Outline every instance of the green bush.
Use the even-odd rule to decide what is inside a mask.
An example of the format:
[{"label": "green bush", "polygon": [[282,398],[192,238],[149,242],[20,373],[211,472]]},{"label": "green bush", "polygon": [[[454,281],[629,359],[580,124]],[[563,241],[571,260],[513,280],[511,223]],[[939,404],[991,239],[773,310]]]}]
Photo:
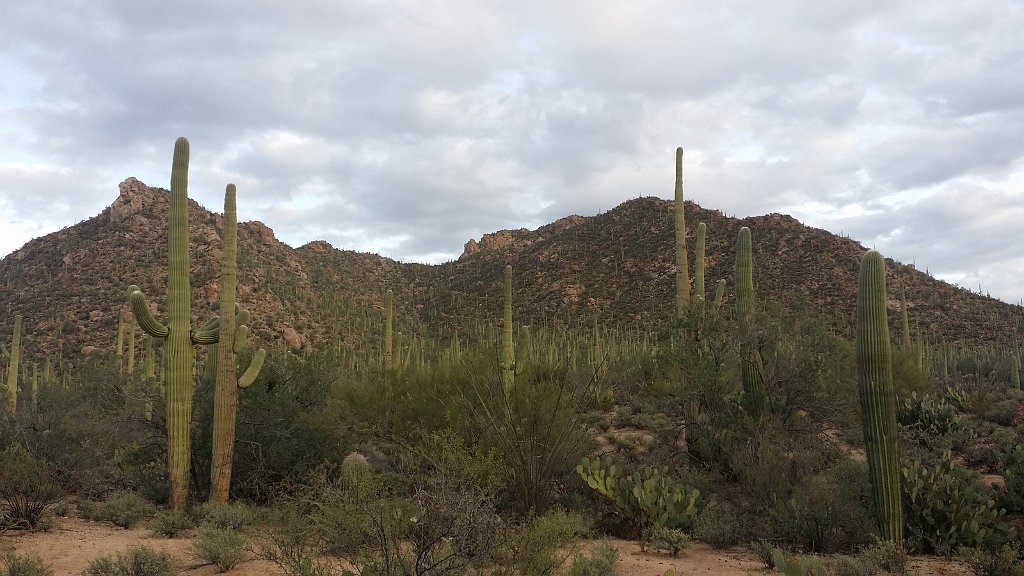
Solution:
[{"label": "green bush", "polygon": [[863,561],[879,570],[899,575],[906,574],[909,558],[906,549],[900,544],[891,541],[879,540],[875,543],[861,549],[858,555]]},{"label": "green bush", "polygon": [[512,527],[506,530],[502,538],[505,544],[501,549],[497,550],[494,559],[497,567],[496,576],[546,576],[554,574],[561,568],[572,554],[571,545],[588,531],[587,523],[581,515],[556,508],[544,515],[531,518],[517,527]]},{"label": "green bush", "polygon": [[130,528],[145,518],[153,514],[155,510],[155,506],[138,494],[131,492],[117,492],[112,495],[104,502],[98,505],[93,518],[99,520],[107,521],[124,528]]},{"label": "green bush", "polygon": [[874,517],[871,513],[872,503],[866,465],[848,460],[841,460],[832,467],[796,485],[789,499],[778,503],[771,509],[776,535],[779,539],[809,552],[847,552],[852,551],[870,542],[876,533]]},{"label": "green bush", "polygon": [[693,534],[695,538],[716,548],[726,548],[750,541],[755,533],[755,526],[750,517],[741,517],[735,506],[726,502],[724,503],[713,503],[702,509],[694,521]]},{"label": "green bush", "polygon": [[1004,538],[1008,529],[1001,522],[1004,511],[996,508],[995,503],[979,485],[973,474],[955,465],[950,452],[946,451],[932,468],[925,467],[918,461],[913,461],[901,471],[905,518],[911,536],[919,540],[925,550],[945,554],[951,553],[959,547],[977,547],[991,544],[994,539]]},{"label": "green bush", "polygon": [[619,572],[615,569],[614,565],[619,555],[618,549],[614,545],[607,543],[601,543],[588,553],[582,553],[574,557],[567,571],[565,576],[619,576]]},{"label": "green bush", "polygon": [[147,524],[147,528],[155,535],[173,538],[188,530],[193,528],[194,524],[188,516],[180,512],[173,510],[162,510]]},{"label": "green bush", "polygon": [[115,557],[107,556],[101,557],[90,561],[88,567],[82,572],[82,576],[175,576],[176,572],[173,560],[170,555],[165,552],[154,550],[145,546],[136,546],[129,549],[124,554],[118,553]]},{"label": "green bush", "polygon": [[207,527],[200,530],[199,535],[193,544],[194,553],[197,557],[217,566],[219,572],[223,572],[231,569],[246,559],[247,553],[248,538],[244,534],[228,529]]},{"label": "green bush", "polygon": [[34,554],[28,554],[22,555],[12,551],[0,555],[0,562],[4,565],[0,569],[0,576],[54,576],[54,570],[49,566],[38,556]]},{"label": "green bush", "polygon": [[1006,452],[1002,459],[1004,463],[1000,471],[1006,485],[997,492],[999,504],[1008,511],[1014,513],[1024,513],[1024,445],[1017,445]]},{"label": "green bush", "polygon": [[0,510],[0,530],[8,527],[34,529],[41,527],[48,508],[60,499],[60,489],[54,481],[50,469],[41,461],[15,443],[0,453],[0,496],[6,504]]},{"label": "green bush", "polygon": [[238,531],[246,529],[256,521],[257,513],[253,508],[243,503],[234,502],[230,503],[208,502],[197,507],[195,515],[199,521],[208,526]]},{"label": "green bush", "polygon": [[644,537],[644,542],[646,546],[656,550],[663,551],[674,557],[690,544],[690,537],[683,531],[662,526],[655,526]]},{"label": "green bush", "polygon": [[968,547],[964,547],[957,550],[957,555],[970,566],[976,576],[1024,576],[1024,560],[1021,556],[1018,543],[1004,545],[998,548],[984,549]]}]

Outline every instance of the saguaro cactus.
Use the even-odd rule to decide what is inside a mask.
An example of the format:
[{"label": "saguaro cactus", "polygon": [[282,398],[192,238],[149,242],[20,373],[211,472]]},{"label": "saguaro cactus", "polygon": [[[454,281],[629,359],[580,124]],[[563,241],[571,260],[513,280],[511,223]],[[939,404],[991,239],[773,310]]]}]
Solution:
[{"label": "saguaro cactus", "polygon": [[8,401],[8,410],[11,415],[16,414],[17,403],[19,367],[21,346],[22,324],[22,315],[16,315],[14,321],[12,343],[9,353],[9,360],[7,376]]},{"label": "saguaro cactus", "polygon": [[904,282],[900,281],[900,300],[901,314],[902,344],[905,349],[910,350],[912,347],[912,342],[910,328],[905,286]]},{"label": "saguaro cactus", "polygon": [[502,340],[503,350],[501,366],[502,372],[502,383],[507,396],[514,382],[515,374],[515,358],[513,338],[512,313],[512,265],[507,265],[505,269],[504,280],[503,334]]},{"label": "saguaro cactus", "polygon": [[393,368],[394,340],[393,323],[393,291],[389,289],[385,294],[385,312],[384,347],[384,366],[387,371]]},{"label": "saguaro cactus", "polygon": [[705,282],[705,255],[706,233],[706,224],[702,222],[698,224],[696,235],[695,247],[694,294],[694,299],[697,303],[699,316],[703,318],[706,297]]},{"label": "saguaro cactus", "polygon": [[903,538],[903,519],[899,477],[898,441],[892,375],[892,353],[887,318],[885,272],[885,261],[879,252],[871,250],[864,255],[860,268],[857,305],[856,358],[860,401],[863,414],[865,442],[873,496],[881,538],[899,543]]},{"label": "saguaro cactus", "polygon": [[686,237],[682,171],[683,148],[679,147],[676,151],[676,168],[674,199],[675,217],[676,280],[676,310],[677,318],[681,318],[688,312],[690,301],[690,289],[689,284],[688,261],[685,238]]},{"label": "saguaro cactus", "polygon": [[760,357],[754,342],[755,337],[754,330],[755,293],[753,283],[752,246],[751,231],[746,227],[742,227],[738,234],[736,252],[736,305],[740,346],[741,375],[744,389],[744,402],[748,412],[752,417],[759,418],[764,412],[767,400],[767,393],[759,373]]},{"label": "saguaro cactus", "polygon": [[129,286],[129,300],[134,314],[141,328],[152,337],[167,339],[165,349],[166,375],[166,420],[168,443],[168,468],[171,504],[177,511],[185,511],[188,493],[190,454],[190,440],[189,435],[192,411],[193,372],[195,360],[194,344],[215,344],[219,338],[217,318],[194,330],[191,325],[191,298],[189,272],[188,217],[187,181],[188,177],[189,143],[184,137],[175,142],[171,180],[171,202],[168,247],[168,325],[161,324],[152,314],[141,290],[135,285]]},{"label": "saguaro cactus", "polygon": [[213,502],[228,502],[233,460],[233,451],[238,400],[238,389],[247,387],[254,382],[264,362],[265,350],[261,348],[253,355],[250,366],[238,377],[235,356],[244,346],[247,330],[245,323],[249,316],[247,312],[238,310],[236,302],[237,280],[237,226],[236,187],[229,183],[225,192],[223,240],[220,289],[220,336],[223,342],[216,347],[218,356],[214,408],[211,471],[211,490],[209,500]]}]

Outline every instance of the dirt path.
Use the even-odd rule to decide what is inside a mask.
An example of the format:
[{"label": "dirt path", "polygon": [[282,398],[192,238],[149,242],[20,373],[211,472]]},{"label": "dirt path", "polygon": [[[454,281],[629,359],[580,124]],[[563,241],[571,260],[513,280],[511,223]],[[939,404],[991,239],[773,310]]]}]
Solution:
[{"label": "dirt path", "polygon": [[[0,537],[0,549],[13,547],[18,553],[36,553],[53,567],[57,576],[78,576],[94,558],[125,552],[131,546],[142,545],[169,553],[175,559],[180,575],[207,576],[218,573],[213,565],[205,565],[192,554],[192,534],[188,537],[171,539],[152,536],[145,528],[122,529],[113,525],[75,518],[60,518],[56,528],[50,532],[19,533],[8,532]],[[663,576],[669,569],[677,576],[737,576],[778,574],[765,569],[753,552],[744,548],[718,550],[701,543],[695,543],[675,558],[666,555],[640,551],[638,543],[619,540],[587,541],[584,546],[593,546],[600,542],[610,542],[618,548],[620,555],[616,566],[622,576]],[[916,558],[912,561],[910,574],[929,576],[971,576],[971,571],[958,563],[936,558]],[[223,574],[227,576],[262,576],[282,573],[274,564],[254,558]]]}]

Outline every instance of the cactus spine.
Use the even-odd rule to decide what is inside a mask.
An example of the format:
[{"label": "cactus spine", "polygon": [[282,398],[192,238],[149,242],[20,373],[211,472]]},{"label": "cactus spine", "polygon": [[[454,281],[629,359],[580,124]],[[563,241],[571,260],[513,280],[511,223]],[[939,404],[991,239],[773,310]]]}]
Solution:
[{"label": "cactus spine", "polygon": [[514,382],[515,372],[515,359],[513,337],[512,312],[512,265],[507,265],[505,269],[504,278],[503,336],[502,340],[503,350],[501,366],[502,372],[502,383],[507,396]]},{"label": "cactus spine", "polygon": [[887,318],[884,259],[878,251],[870,250],[864,256],[860,268],[857,305],[856,357],[860,400],[863,414],[865,442],[873,496],[881,538],[899,543],[903,541],[903,520],[901,496],[899,484],[899,460],[897,450],[897,432],[892,375],[892,355]]},{"label": "cactus spine", "polygon": [[262,367],[266,352],[262,348],[254,354],[249,368],[238,378],[235,356],[244,345],[247,329],[244,323],[248,317],[248,312],[237,311],[236,297],[237,285],[237,226],[236,187],[229,183],[225,193],[223,242],[220,287],[220,335],[225,343],[216,345],[217,364],[214,406],[210,502],[228,502],[233,460],[233,450],[238,402],[238,389],[249,386],[254,381]]},{"label": "cactus spine", "polygon": [[752,246],[751,232],[748,227],[742,227],[738,234],[736,253],[736,305],[740,346],[741,375],[744,389],[744,401],[748,414],[757,419],[763,415],[767,400],[767,393],[759,373],[760,357],[754,342],[755,337],[754,330],[755,293],[753,283]]},{"label": "cactus spine", "polygon": [[14,321],[12,341],[12,345],[9,354],[9,361],[7,375],[8,398],[7,398],[9,414],[13,416],[16,412],[17,404],[18,382],[22,329],[22,315],[16,315]]},{"label": "cactus spine", "polygon": [[676,317],[681,318],[688,312],[690,301],[690,292],[688,272],[688,259],[686,249],[685,209],[684,204],[682,170],[683,149],[679,146],[676,150],[674,205],[675,213],[675,239],[676,261]]},{"label": "cactus spine", "polygon": [[187,502],[190,458],[190,430],[192,411],[193,372],[195,360],[194,344],[215,344],[219,336],[216,322],[212,321],[194,331],[191,325],[191,298],[189,272],[188,229],[188,199],[187,195],[189,148],[188,140],[180,137],[175,144],[172,167],[168,249],[168,324],[164,325],[154,318],[140,289],[133,285],[129,287],[129,298],[133,312],[141,328],[152,337],[167,339],[164,355],[166,365],[166,422],[168,442],[168,471],[170,486],[170,502],[175,510],[184,511]]}]

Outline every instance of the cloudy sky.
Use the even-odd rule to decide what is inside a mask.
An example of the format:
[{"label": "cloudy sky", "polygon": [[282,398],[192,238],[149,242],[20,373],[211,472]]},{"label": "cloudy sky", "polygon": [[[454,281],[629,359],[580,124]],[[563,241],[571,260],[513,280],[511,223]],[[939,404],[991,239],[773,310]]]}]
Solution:
[{"label": "cloudy sky", "polygon": [[503,228],[535,227],[569,214],[592,215],[639,196],[672,197],[674,148],[686,147],[686,197],[738,217],[784,211],[811,225],[842,233],[931,274],[1015,303],[1024,297],[1024,4],[1020,0],[694,1],[433,0],[183,1],[175,2],[33,0],[5,5],[0,28],[0,255],[29,240],[93,216],[115,200],[119,181],[131,176],[167,188],[173,140],[183,134],[191,140],[190,196],[219,212],[226,182],[238,184],[240,220],[261,219],[291,246],[322,238],[337,247],[380,253],[400,260],[437,262],[458,257],[466,240]]}]

